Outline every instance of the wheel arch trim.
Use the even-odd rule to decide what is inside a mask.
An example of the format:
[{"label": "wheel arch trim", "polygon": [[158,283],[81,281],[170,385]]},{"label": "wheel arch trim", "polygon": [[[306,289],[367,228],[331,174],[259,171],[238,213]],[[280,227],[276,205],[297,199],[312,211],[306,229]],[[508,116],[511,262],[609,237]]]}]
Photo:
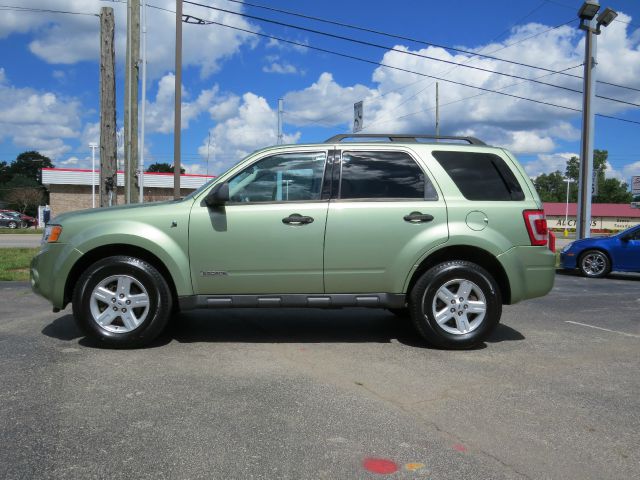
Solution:
[{"label": "wheel arch trim", "polygon": [[[146,261],[156,268],[165,278],[177,303],[177,297],[184,295],[189,295],[193,293],[189,272],[180,266],[181,261],[188,265],[188,257],[183,254],[181,258],[172,257],[165,249],[158,249],[157,244],[136,236],[129,236],[125,239],[122,235],[118,235],[118,241],[113,243],[108,242],[88,248],[77,248],[83,253],[81,257],[77,259],[71,268],[67,277],[64,290],[64,304],[66,305],[72,298],[74,285],[88,266],[103,258],[116,255],[126,255]],[[149,248],[151,246],[156,248]]]},{"label": "wheel arch trim", "polygon": [[450,260],[465,260],[479,265],[492,275],[500,290],[503,304],[511,304],[511,285],[505,269],[498,258],[492,253],[480,247],[457,244],[453,245],[449,244],[444,244],[437,249],[429,252],[420,259],[413,267],[406,279],[403,288],[403,292],[410,294],[414,284],[421,275],[430,268],[440,263]]}]

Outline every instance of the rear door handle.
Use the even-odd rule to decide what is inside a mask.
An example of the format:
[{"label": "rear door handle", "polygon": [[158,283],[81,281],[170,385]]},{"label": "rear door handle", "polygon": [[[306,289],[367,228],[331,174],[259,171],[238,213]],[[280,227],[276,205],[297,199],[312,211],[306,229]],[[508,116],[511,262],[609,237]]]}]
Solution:
[{"label": "rear door handle", "polygon": [[409,214],[404,216],[403,219],[408,222],[413,223],[424,223],[432,221],[434,218],[432,215],[428,214],[423,214],[420,212],[412,212]]},{"label": "rear door handle", "polygon": [[298,225],[309,224],[313,222],[315,218],[308,216],[303,216],[299,214],[295,213],[289,216],[282,219],[282,222],[285,224]]}]

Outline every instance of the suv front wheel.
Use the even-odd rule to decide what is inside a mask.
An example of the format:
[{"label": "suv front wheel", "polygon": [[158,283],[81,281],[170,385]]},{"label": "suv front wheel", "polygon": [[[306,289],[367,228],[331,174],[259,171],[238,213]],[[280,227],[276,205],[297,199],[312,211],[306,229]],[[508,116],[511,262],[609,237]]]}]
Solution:
[{"label": "suv front wheel", "polygon": [[466,261],[456,260],[438,264],[424,273],[415,284],[410,294],[409,306],[413,322],[419,332],[427,342],[437,347],[461,349],[474,347],[483,342],[498,324],[501,316],[502,304],[500,292],[494,279],[486,270],[476,264]]},{"label": "suv front wheel", "polygon": [[73,314],[77,324],[86,335],[106,346],[113,347],[138,347],[148,344],[164,330],[172,311],[172,298],[170,289],[165,279],[154,266],[143,260],[126,256],[112,256],[101,260],[90,266],[82,275],[76,285],[73,295]]}]

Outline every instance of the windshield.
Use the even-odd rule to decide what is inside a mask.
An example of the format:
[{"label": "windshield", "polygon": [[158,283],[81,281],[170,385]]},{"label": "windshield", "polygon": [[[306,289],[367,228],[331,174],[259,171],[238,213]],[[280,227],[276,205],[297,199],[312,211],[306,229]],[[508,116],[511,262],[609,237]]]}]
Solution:
[{"label": "windshield", "polygon": [[619,236],[623,236],[632,232],[640,229],[640,225],[635,225],[637,226],[633,226],[623,231],[619,232],[616,236],[621,237]]}]

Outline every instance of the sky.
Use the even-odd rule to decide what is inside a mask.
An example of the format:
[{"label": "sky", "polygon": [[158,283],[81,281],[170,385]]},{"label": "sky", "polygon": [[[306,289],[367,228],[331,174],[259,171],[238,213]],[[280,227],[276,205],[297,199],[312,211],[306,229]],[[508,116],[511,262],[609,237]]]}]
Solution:
[{"label": "sky", "polygon": [[[182,162],[188,173],[219,175],[255,149],[277,143],[277,99],[284,99],[283,136],[285,144],[320,142],[338,133],[351,133],[354,102],[364,101],[364,133],[435,133],[435,85],[438,76],[441,135],[471,135],[514,152],[532,177],[564,169],[567,158],[579,155],[585,32],[578,29],[577,10],[583,2],[571,0],[451,0],[444,2],[417,0],[267,1],[196,0],[210,8],[184,3],[183,13],[218,24],[183,24]],[[126,0],[0,0],[0,161],[12,162],[21,151],[36,150],[50,157],[59,168],[91,168],[91,142],[99,143],[99,14],[101,7],[113,7],[115,16],[117,121],[121,146],[124,104],[124,72],[126,29]],[[593,148],[609,150],[608,175],[629,183],[631,175],[640,175],[640,107],[640,79],[640,1],[613,0],[601,4],[617,10],[620,16],[597,37],[597,96],[594,106],[596,116]],[[147,0],[147,70],[144,163],[173,162],[175,0]],[[260,5],[403,37],[395,38],[256,7]]]}]

